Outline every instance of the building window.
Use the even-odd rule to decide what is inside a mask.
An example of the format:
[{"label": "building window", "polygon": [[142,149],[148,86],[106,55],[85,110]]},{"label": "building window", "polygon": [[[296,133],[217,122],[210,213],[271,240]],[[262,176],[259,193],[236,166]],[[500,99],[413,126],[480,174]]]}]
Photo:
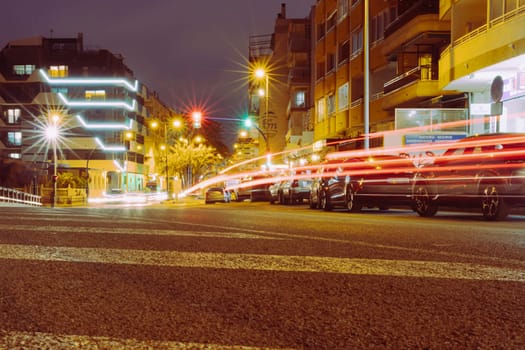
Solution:
[{"label": "building window", "polygon": [[338,90],[338,110],[340,111],[348,108],[348,91],[349,86],[348,82],[339,87]]},{"label": "building window", "polygon": [[7,120],[8,124],[17,124],[19,121],[21,114],[21,109],[17,108],[13,109],[8,109],[6,112],[7,116]]},{"label": "building window", "polygon": [[20,132],[8,132],[8,143],[13,146],[20,146],[22,143],[22,133]]},{"label": "building window", "polygon": [[332,95],[329,95],[327,99],[327,103],[328,115],[333,115],[335,112],[335,95],[331,94]]},{"label": "building window", "polygon": [[317,63],[316,74],[316,78],[319,79],[323,78],[325,73],[324,66],[325,68],[325,63],[323,62],[319,62]]},{"label": "building window", "polygon": [[317,40],[319,40],[323,38],[325,34],[325,23],[319,23],[317,26]]},{"label": "building window", "polygon": [[85,92],[85,96],[86,100],[105,100],[106,96],[106,94],[105,90],[86,90]]},{"label": "building window", "polygon": [[64,87],[52,87],[51,90],[51,92],[55,93],[59,94],[57,93],[63,93],[61,94],[67,95],[68,91],[68,89]]},{"label": "building window", "polygon": [[363,48],[363,29],[364,28],[360,27],[359,28],[352,32],[352,56],[355,56],[362,52]]},{"label": "building window", "polygon": [[326,30],[327,32],[331,30],[336,27],[335,26],[337,21],[337,11],[335,11],[327,18],[326,27],[327,28]]},{"label": "building window", "polygon": [[297,91],[295,92],[294,103],[294,107],[301,108],[307,107],[306,106],[306,92],[304,91]]},{"label": "building window", "polygon": [[24,76],[27,75],[31,75],[35,69],[35,65],[14,65],[13,68],[13,73],[16,75],[20,75]]},{"label": "building window", "polygon": [[326,65],[327,65],[326,71],[329,72],[333,71],[335,67],[335,54],[328,54]]},{"label": "building window", "polygon": [[337,10],[338,16],[338,22],[341,22],[348,14],[348,4],[349,0],[338,0],[338,12]]},{"label": "building window", "polygon": [[58,78],[67,77],[68,75],[68,66],[64,65],[55,65],[49,67],[48,74],[51,78]]},{"label": "building window", "polygon": [[326,116],[326,111],[325,100],[324,98],[320,98],[317,102],[317,121],[320,122],[324,120]]},{"label": "building window", "polygon": [[347,40],[339,45],[338,54],[338,64],[340,64],[348,60],[350,52],[349,43],[349,41]]}]

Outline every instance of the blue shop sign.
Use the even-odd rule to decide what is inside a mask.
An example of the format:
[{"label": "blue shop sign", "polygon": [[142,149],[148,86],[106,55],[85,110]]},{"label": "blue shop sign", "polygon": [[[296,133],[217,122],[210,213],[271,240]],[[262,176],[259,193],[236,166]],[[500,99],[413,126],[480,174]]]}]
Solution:
[{"label": "blue shop sign", "polygon": [[425,143],[448,142],[459,140],[467,136],[465,134],[409,134],[405,136],[405,145],[418,144]]}]

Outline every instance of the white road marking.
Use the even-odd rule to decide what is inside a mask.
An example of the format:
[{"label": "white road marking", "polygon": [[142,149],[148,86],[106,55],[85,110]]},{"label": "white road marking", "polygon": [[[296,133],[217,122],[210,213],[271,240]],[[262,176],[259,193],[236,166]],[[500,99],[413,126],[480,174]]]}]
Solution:
[{"label": "white road marking", "polygon": [[145,229],[135,228],[103,227],[71,226],[61,226],[43,225],[39,226],[27,225],[14,225],[0,224],[0,232],[19,231],[30,231],[50,233],[90,233],[94,234],[99,233],[124,234],[137,235],[181,236],[227,238],[257,239],[284,240],[288,238],[278,237],[272,237],[255,234],[239,232],[219,232],[221,231],[206,232],[182,230]]},{"label": "white road marking", "polygon": [[146,340],[148,341],[133,339],[115,338],[99,336],[69,335],[62,335],[39,332],[25,332],[3,331],[0,328],[0,349],[8,349],[12,350],[19,349],[104,349],[112,350],[113,349],[125,349],[130,350],[137,349],[158,349],[181,350],[192,349],[215,350],[253,350],[257,349],[270,350],[292,350],[289,348],[281,348],[259,347],[236,345],[228,345],[208,343],[200,343],[169,341]]},{"label": "white road marking", "polygon": [[357,275],[368,275],[457,279],[510,281],[525,282],[525,269],[495,267],[481,264],[429,261],[391,260],[379,259],[361,259],[311,256],[294,256],[190,252],[130,250],[122,249],[62,247],[1,244],[0,249],[0,259],[13,259],[47,261],[59,261],[93,263],[122,264],[206,268],[255,270],[274,271],[301,272],[335,273]]}]

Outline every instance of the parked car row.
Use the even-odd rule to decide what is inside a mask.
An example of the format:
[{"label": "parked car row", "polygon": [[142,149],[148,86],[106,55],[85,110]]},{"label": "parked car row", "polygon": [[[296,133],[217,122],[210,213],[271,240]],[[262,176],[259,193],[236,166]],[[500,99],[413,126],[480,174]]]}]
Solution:
[{"label": "parked car row", "polygon": [[[405,206],[411,208],[421,216],[426,217],[434,216],[440,207],[477,208],[487,220],[503,220],[512,208],[525,207],[525,134],[509,133],[501,133],[467,137],[455,142],[435,145],[425,152],[427,158],[425,162],[419,162],[417,166],[408,154],[398,155],[375,154],[333,159],[319,165],[317,171],[308,175],[286,176],[273,184],[270,177],[255,177],[245,180],[250,182],[250,186],[242,187],[231,193],[231,200],[267,200],[271,203],[294,204],[309,202],[309,206],[327,211],[337,208],[343,208],[354,213],[364,208],[377,208],[383,211],[395,206]],[[206,194],[206,202],[229,201],[230,195],[219,188]]]},{"label": "parked car row", "polygon": [[[385,210],[392,206],[404,205],[411,208],[421,216],[428,217],[435,215],[441,206],[464,208],[478,208],[486,220],[503,220],[512,208],[525,207],[525,134],[508,133],[473,136],[448,144],[448,148],[444,150],[426,152],[427,156],[434,153],[439,154],[416,167],[410,157],[389,155],[360,156],[328,161],[320,166],[318,172],[312,176],[308,198],[310,207],[331,210],[335,208],[343,208],[353,212],[359,211],[364,207]],[[294,203],[283,184],[275,184],[270,187],[271,201],[285,204]]]}]

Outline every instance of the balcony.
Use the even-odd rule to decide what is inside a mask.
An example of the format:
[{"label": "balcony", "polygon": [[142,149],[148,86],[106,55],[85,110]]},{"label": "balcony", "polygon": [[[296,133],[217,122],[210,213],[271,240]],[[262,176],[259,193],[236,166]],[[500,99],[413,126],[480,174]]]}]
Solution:
[{"label": "balcony", "polygon": [[439,14],[439,0],[420,0],[418,1],[414,1],[412,5],[406,8],[406,10],[400,8],[399,10],[400,12],[398,16],[385,30],[384,36],[386,38],[391,35],[396,33],[398,31],[405,25],[416,17],[421,15],[432,14]]},{"label": "balcony", "polygon": [[385,110],[407,106],[414,106],[425,100],[435,97],[444,93],[438,89],[438,84],[437,75],[427,66],[418,66],[389,81],[384,84],[384,90],[383,107]]}]

